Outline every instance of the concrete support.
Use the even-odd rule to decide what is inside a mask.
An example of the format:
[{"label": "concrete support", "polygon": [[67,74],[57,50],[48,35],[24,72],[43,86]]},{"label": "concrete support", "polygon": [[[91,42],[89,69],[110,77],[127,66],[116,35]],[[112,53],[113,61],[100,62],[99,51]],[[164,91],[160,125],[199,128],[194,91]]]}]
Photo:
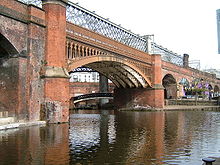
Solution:
[{"label": "concrete support", "polygon": [[45,10],[46,24],[46,36],[45,59],[45,65],[42,69],[41,75],[44,79],[44,87],[45,101],[41,109],[41,118],[46,119],[48,123],[57,123],[68,122],[69,118],[69,78],[68,73],[65,68],[67,64],[65,56],[66,32],[66,6],[67,0],[43,0],[43,9]]},{"label": "concrete support", "polygon": [[[101,74],[99,74],[99,92],[101,93],[105,93],[109,92],[108,79],[108,78]],[[108,100],[110,99],[100,99],[100,102],[99,103],[101,107],[110,101]]]}]

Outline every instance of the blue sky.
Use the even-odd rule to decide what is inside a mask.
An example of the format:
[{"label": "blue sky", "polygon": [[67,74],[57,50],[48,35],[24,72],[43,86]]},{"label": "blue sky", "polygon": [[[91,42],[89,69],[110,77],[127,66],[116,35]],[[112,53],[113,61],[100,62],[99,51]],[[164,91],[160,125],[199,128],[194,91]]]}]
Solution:
[{"label": "blue sky", "polygon": [[154,38],[155,42],[172,51],[179,54],[183,54],[185,53],[190,55],[190,60],[200,60],[201,69],[215,68],[220,70],[220,54],[217,53],[217,33],[216,14],[216,10],[220,8],[220,0],[135,0],[84,0],[71,0],[75,3],[78,1],[79,5],[91,11],[95,11],[99,15],[105,18],[109,18],[113,22],[117,24],[121,24],[121,26],[137,34],[143,35],[154,34]]}]

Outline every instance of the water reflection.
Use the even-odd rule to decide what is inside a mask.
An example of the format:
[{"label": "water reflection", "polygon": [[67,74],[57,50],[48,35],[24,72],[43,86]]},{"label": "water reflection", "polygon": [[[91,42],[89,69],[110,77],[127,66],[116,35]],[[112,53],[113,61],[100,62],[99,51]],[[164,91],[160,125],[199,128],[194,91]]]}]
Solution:
[{"label": "water reflection", "polygon": [[[220,140],[218,140],[220,135],[219,126],[219,112],[197,111],[165,112],[115,112],[111,115],[110,111],[104,112],[93,111],[93,114],[82,114],[82,110],[80,113],[76,112],[71,116],[70,137],[72,143],[71,150],[71,163],[77,163],[81,164],[88,163],[100,164],[109,163],[134,164],[202,164],[201,159],[208,156],[216,156],[220,154],[218,149]],[[94,139],[88,139],[88,137],[93,137]],[[77,143],[76,138],[80,139]]]},{"label": "water reflection", "polygon": [[0,132],[0,165],[12,165],[16,164],[21,165],[45,165],[43,164],[52,165],[56,165],[61,164],[65,165],[69,164],[69,154],[68,131],[69,127],[67,123],[66,125],[53,125],[46,127],[34,127],[22,129],[14,129]]},{"label": "water reflection", "polygon": [[34,127],[22,129],[16,129],[0,132],[0,165],[18,164],[19,165],[48,165],[89,164],[148,164],[146,165],[155,164],[159,165],[162,164],[195,165],[203,164],[201,159],[208,156],[219,157],[220,153],[220,112],[202,111],[189,111],[149,112],[129,112],[107,111],[75,111],[70,115],[70,124],[52,125],[45,127]]}]

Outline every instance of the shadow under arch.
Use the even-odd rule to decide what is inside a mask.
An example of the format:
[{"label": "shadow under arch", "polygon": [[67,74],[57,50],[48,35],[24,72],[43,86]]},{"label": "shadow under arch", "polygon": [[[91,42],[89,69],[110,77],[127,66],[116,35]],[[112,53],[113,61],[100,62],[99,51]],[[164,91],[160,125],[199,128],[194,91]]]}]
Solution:
[{"label": "shadow under arch", "polygon": [[68,71],[70,71],[81,66],[84,66],[92,69],[102,74],[111,80],[116,86],[116,87],[129,88],[134,88],[141,87],[145,88],[149,86],[151,87],[152,85],[150,81],[146,75],[138,68],[134,65],[116,57],[94,56],[96,57],[88,57],[85,59],[75,60],[75,61],[68,64]]},{"label": "shadow under arch", "polygon": [[8,56],[11,56],[15,55],[19,53],[16,49],[10,42],[6,37],[1,34],[0,35],[0,58]]},{"label": "shadow under arch", "polygon": [[213,93],[214,91],[214,96],[217,96],[215,97],[219,96],[220,92],[219,86],[217,85],[215,85],[214,88]]},{"label": "shadow under arch", "polygon": [[172,76],[174,75],[168,74],[167,74],[163,77],[162,82],[162,84],[164,88],[164,98],[167,99],[172,99],[177,98],[177,84],[176,79]]},{"label": "shadow under arch", "polygon": [[[0,35],[0,112],[8,112],[3,114],[7,114],[10,116],[15,116],[16,111],[18,103],[18,90],[19,70],[19,65],[17,59],[18,58],[10,58],[13,57],[19,54],[19,53],[13,45],[6,37],[1,34]],[[6,116],[8,115],[4,116],[2,117],[8,117]]]}]

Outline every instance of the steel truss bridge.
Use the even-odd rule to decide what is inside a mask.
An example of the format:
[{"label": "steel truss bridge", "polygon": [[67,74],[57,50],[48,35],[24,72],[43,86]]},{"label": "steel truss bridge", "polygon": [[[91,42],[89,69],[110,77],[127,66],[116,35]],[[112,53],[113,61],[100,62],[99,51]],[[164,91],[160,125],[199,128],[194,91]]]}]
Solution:
[{"label": "steel truss bridge", "polygon": [[[183,59],[182,55],[178,55],[178,54],[173,52],[162,46],[155,43],[153,38],[155,37],[153,35],[149,35],[141,36],[132,32],[131,31],[124,28],[100,16],[95,13],[88,10],[76,4],[69,1],[68,2],[67,6],[66,15],[67,21],[100,34],[127,45],[129,46],[148,53],[149,54],[160,54],[162,58],[162,60],[173,63],[180,66],[183,66]],[[26,4],[31,4],[41,8],[42,6],[42,1],[40,0],[17,0],[19,1]]]}]

